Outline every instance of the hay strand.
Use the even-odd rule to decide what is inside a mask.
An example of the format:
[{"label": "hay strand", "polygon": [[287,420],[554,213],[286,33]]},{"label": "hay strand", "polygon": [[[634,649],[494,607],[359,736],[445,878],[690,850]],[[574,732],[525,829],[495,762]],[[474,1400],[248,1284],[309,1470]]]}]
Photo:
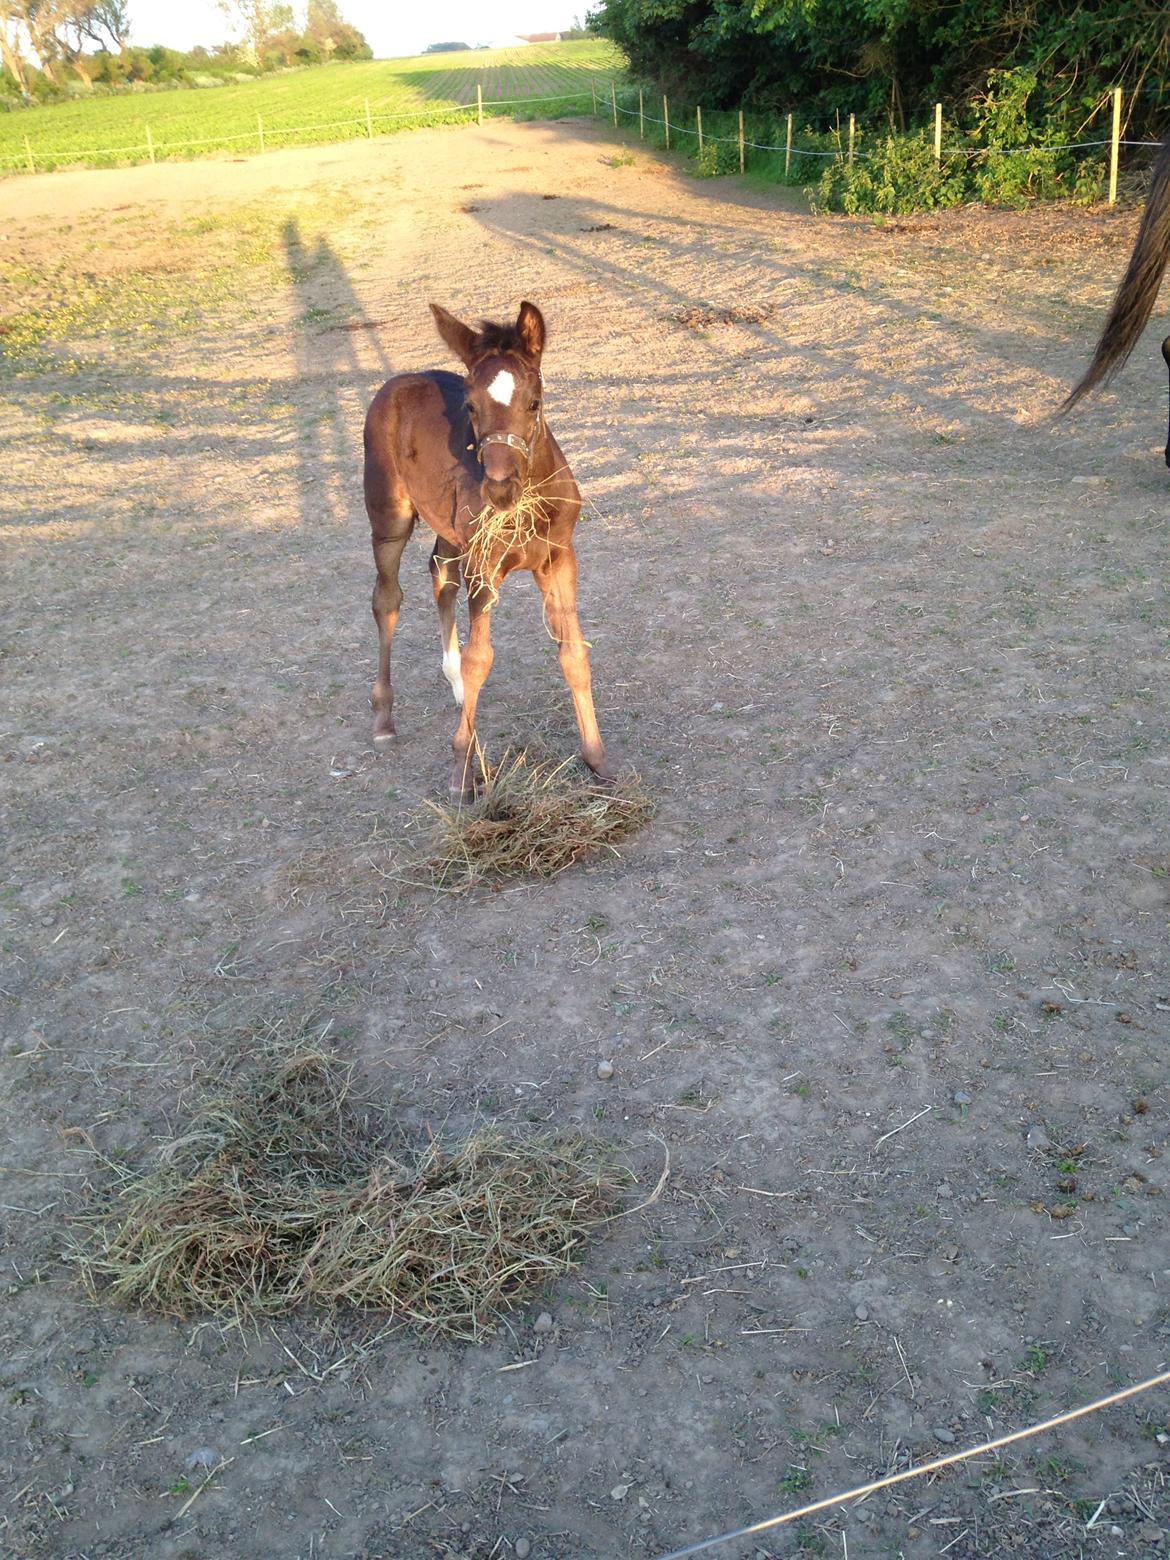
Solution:
[{"label": "hay strand", "polygon": [[488,1126],[449,1146],[432,1138],[420,1152],[388,1151],[385,1130],[350,1098],[351,1076],[334,1058],[315,1050],[301,1053],[204,1106],[188,1133],[164,1149],[151,1169],[126,1175],[109,1205],[90,1217],[75,1257],[92,1292],[181,1317],[200,1312],[237,1320],[285,1313],[303,1304],[368,1307],[449,1337],[474,1341],[492,1331],[497,1317],[579,1263],[586,1240],[612,1207],[620,1182],[595,1145],[578,1136],[535,1134],[514,1138]]},{"label": "hay strand", "polygon": [[616,845],[650,819],[654,809],[637,775],[625,776],[614,785],[602,785],[582,773],[575,760],[557,762],[529,749],[506,752],[498,764],[487,769],[481,794],[471,803],[426,803],[435,830],[426,864],[432,886],[461,891],[487,878],[526,875],[553,878],[590,853],[606,849],[617,855]]}]

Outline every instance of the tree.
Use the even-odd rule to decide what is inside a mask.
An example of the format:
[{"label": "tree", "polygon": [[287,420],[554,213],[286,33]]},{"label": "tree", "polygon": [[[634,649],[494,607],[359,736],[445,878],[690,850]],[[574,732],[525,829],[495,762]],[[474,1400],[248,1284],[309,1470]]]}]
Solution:
[{"label": "tree", "polygon": [[266,42],[274,29],[273,18],[274,7],[269,0],[218,0],[219,7],[231,23],[243,27],[244,34],[241,49],[246,61],[258,69],[261,65]]}]

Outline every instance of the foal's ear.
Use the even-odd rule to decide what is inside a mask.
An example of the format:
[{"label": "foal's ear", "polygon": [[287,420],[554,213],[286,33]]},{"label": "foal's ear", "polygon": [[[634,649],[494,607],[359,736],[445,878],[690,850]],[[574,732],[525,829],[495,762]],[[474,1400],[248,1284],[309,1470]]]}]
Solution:
[{"label": "foal's ear", "polygon": [[469,370],[472,365],[477,338],[477,333],[468,326],[457,319],[442,307],[431,302],[429,306],[434,317],[439,334],[446,344]]},{"label": "foal's ear", "polygon": [[527,301],[523,301],[520,306],[516,327],[526,353],[538,362],[544,349],[546,337],[546,329],[542,314],[535,305]]}]

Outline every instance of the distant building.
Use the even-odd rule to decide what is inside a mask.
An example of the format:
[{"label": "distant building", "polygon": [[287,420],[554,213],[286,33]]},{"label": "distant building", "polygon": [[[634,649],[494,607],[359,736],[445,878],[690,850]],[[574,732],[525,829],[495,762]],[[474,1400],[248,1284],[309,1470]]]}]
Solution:
[{"label": "distant building", "polygon": [[541,32],[536,34],[524,35],[517,35],[521,41],[528,43],[539,43],[558,42],[562,40],[561,32]]}]

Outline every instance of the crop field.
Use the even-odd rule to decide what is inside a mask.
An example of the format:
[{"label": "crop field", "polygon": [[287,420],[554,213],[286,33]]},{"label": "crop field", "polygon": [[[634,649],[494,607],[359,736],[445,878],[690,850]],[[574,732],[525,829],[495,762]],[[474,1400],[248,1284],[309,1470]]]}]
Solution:
[{"label": "crop field", "polygon": [[0,115],[0,171],[43,171],[66,166],[101,167],[224,152],[248,153],[280,145],[328,143],[426,125],[459,122],[459,106],[475,106],[477,85],[482,88],[486,114],[509,114],[517,101],[531,105],[520,113],[550,118],[590,103],[590,78],[610,79],[624,69],[621,55],[605,40],[589,39],[560,43],[351,63],[291,72],[216,88],[165,91],[85,99]]}]

